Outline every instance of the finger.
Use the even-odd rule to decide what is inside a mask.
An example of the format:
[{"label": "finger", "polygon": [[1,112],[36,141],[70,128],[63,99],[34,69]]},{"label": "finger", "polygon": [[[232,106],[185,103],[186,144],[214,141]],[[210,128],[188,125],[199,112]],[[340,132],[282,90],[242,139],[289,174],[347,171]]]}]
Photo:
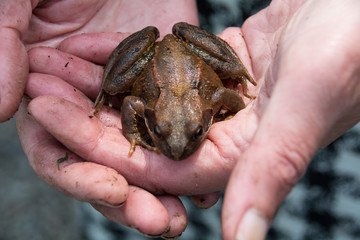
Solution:
[{"label": "finger", "polygon": [[66,81],[91,98],[95,98],[97,95],[102,82],[103,69],[102,67],[94,64],[70,54],[62,52],[56,49],[45,47],[38,47],[29,51],[30,67],[31,72],[41,73],[56,76]]},{"label": "finger", "polygon": [[[33,124],[38,126],[40,130],[33,134],[24,133],[20,135],[25,149],[33,149],[31,152],[27,151],[32,166],[40,177],[53,186],[63,192],[79,200],[95,203],[98,205],[98,209],[104,212],[104,215],[112,214],[118,219],[123,219],[120,223],[140,229],[145,233],[150,234],[154,234],[150,224],[154,221],[159,222],[162,218],[171,219],[165,229],[169,227],[173,230],[166,232],[170,236],[176,236],[183,232],[187,222],[186,212],[180,201],[174,197],[159,197],[161,206],[158,200],[151,201],[154,197],[145,197],[150,193],[144,194],[140,194],[140,197],[128,199],[123,185],[127,185],[125,179],[114,170],[98,164],[87,162],[83,162],[79,157],[60,145],[57,141],[42,128],[38,124]],[[36,85],[35,80],[47,80],[43,74],[32,74],[29,83],[34,85],[33,91],[30,91],[34,97],[37,93],[35,90],[43,91],[40,87],[44,87],[44,91],[52,93],[64,94],[64,88],[59,87],[52,91],[46,87],[46,82],[39,81]],[[139,210],[139,206],[136,207],[140,199],[148,203],[150,211],[148,211],[150,216],[143,218],[139,218],[136,209]],[[128,208],[133,208],[134,211],[129,210],[122,212],[114,212],[114,207],[121,205],[126,199]],[[64,157],[65,153],[68,153],[69,158],[60,165],[58,171],[56,160],[59,156]],[[20,116],[17,118],[19,122],[18,126],[24,127],[26,130],[31,129],[35,131],[34,127],[25,125]],[[73,87],[69,86],[70,93],[74,92],[74,96],[68,93],[67,98],[73,100],[77,98],[76,92],[72,91]],[[167,215],[159,213],[158,208],[164,209],[164,205],[167,212]],[[50,82],[55,83],[60,80],[53,76]],[[140,203],[141,213],[146,207],[141,201]],[[57,156],[52,161],[47,159],[53,159],[51,158],[50,152]],[[166,231],[157,231],[158,236]],[[116,202],[117,198],[121,197],[121,202]],[[35,133],[42,141],[34,137]],[[134,192],[145,192],[140,189]],[[108,207],[101,208],[99,204],[103,206],[112,206]],[[40,142],[46,142],[46,147],[42,144]],[[118,185],[122,186],[122,189],[117,189]],[[66,172],[61,175],[59,171]],[[39,145],[39,147],[34,146],[32,145]],[[86,102],[83,106],[87,106]],[[48,163],[43,163],[48,160]],[[33,155],[37,157],[30,157]]]},{"label": "finger", "polygon": [[[233,164],[220,156],[215,145],[207,139],[201,150],[185,161],[177,162],[171,161],[163,156],[138,147],[131,159],[127,155],[131,146],[119,130],[121,124],[111,124],[120,121],[118,111],[102,111],[97,116],[102,122],[86,119],[93,114],[94,109],[85,103],[90,100],[81,101],[77,98],[86,96],[78,94],[71,85],[61,87],[61,79],[55,80],[52,76],[51,81],[46,79],[47,74],[40,75],[30,74],[27,92],[33,97],[45,94],[57,96],[69,100],[79,106],[75,108],[69,103],[66,108],[59,106],[65,102],[52,99],[38,99],[38,104],[32,104],[32,115],[66,146],[85,159],[115,168],[132,183],[139,181],[145,182],[147,188],[156,191],[161,194],[161,190],[175,195],[202,194],[222,190],[226,183]],[[57,61],[49,61],[47,68],[53,68],[56,75],[69,82],[85,81],[84,85],[77,83],[76,89],[88,89],[87,84],[96,84],[97,80],[90,73],[80,79],[75,72],[68,74],[56,73]],[[60,52],[48,48],[44,48],[30,52],[31,66],[48,60],[36,59],[37,54],[48,59],[47,49],[56,54]],[[65,141],[72,139],[74,135],[79,136],[77,140],[84,139],[85,145],[78,145],[73,142],[69,143]],[[56,122],[64,120],[65,115],[69,130],[59,129]],[[93,64],[86,62],[77,61],[79,65],[75,68],[82,69],[81,62],[88,67],[99,67]],[[83,116],[78,119],[83,119],[85,122],[75,120],[78,114]],[[49,71],[34,66],[35,71]],[[59,110],[59,117],[53,114],[55,109]],[[88,122],[87,129],[80,127]],[[169,170],[160,173],[164,167]],[[70,123],[73,119],[77,124]],[[64,60],[59,66],[64,66]],[[209,158],[209,152],[214,152]],[[79,107],[84,109],[78,112]],[[87,134],[91,132],[98,135]],[[212,178],[207,178],[210,173]],[[74,95],[73,99],[68,98]],[[81,72],[86,74],[86,70]]]},{"label": "finger", "polygon": [[[220,190],[224,187],[228,174],[231,168],[230,164],[219,159],[212,160],[204,155],[213,148],[211,144],[201,154],[197,162],[189,161],[175,162],[155,153],[138,147],[133,156],[129,159],[128,152],[131,146],[120,131],[121,127],[119,113],[115,111],[102,111],[97,117],[93,117],[93,107],[91,101],[78,90],[74,91],[74,87],[54,76],[32,73],[29,78],[28,85],[26,89],[28,95],[35,98],[28,108],[34,118],[40,123],[54,136],[72,151],[85,159],[114,168],[133,183],[145,184],[147,188],[156,191],[160,194],[162,190],[176,195],[180,194],[185,195],[193,193],[198,194]],[[214,177],[209,181],[206,174],[210,174]],[[169,168],[166,172],[160,171],[165,167]],[[42,97],[41,93],[48,94]],[[61,97],[57,99],[54,95]],[[209,166],[209,161],[213,166]]]},{"label": "finger", "polygon": [[93,98],[97,96],[102,80],[103,68],[90,62],[94,62],[103,65],[107,63],[109,56],[113,50],[123,39],[129,35],[125,33],[92,33],[88,34],[83,34],[70,37],[62,41],[60,45],[56,49],[45,47],[40,47],[34,48],[29,51],[30,67],[30,71],[34,72],[54,75],[68,82],[79,89],[87,95]]},{"label": "finger", "polygon": [[[241,28],[237,27],[229,27],[224,30],[219,36],[220,37],[226,41],[234,50],[240,59],[240,60],[249,73],[255,80],[258,86],[260,84],[259,80],[260,82],[259,76],[254,75],[252,59],[247,47],[247,44],[243,35]],[[258,94],[258,90],[259,88],[253,84],[250,84],[250,82],[248,82],[247,87],[249,94],[253,96],[257,96]],[[243,96],[243,99],[246,105],[249,105],[249,103],[254,103],[253,99],[248,98]]]},{"label": "finger", "polygon": [[241,61],[251,74],[252,75],[253,75],[252,68],[252,60],[250,55],[247,49],[247,47],[241,28],[237,27],[229,27],[224,30],[219,36],[229,44],[230,44],[233,49],[234,49]]},{"label": "finger", "polygon": [[[258,129],[250,147],[239,160],[230,178],[225,197],[222,215],[224,238],[229,239],[239,238],[246,239],[264,239],[269,224],[280,204],[305,171],[312,157],[340,119],[348,113],[352,113],[352,119],[356,121],[358,117],[353,110],[357,108],[359,83],[353,80],[358,78],[359,67],[346,59],[355,52],[351,46],[356,45],[352,37],[344,43],[344,38],[329,40],[334,26],[338,24],[337,18],[342,14],[336,9],[336,16],[332,10],[330,15],[323,14],[319,22],[311,23],[297,19],[289,23],[289,28],[280,41],[278,52],[271,70],[272,76],[277,82]],[[325,1],[317,1],[314,5],[306,4],[308,12],[299,12],[299,16],[304,16],[308,19],[316,20],[319,12],[324,11]],[[339,36],[350,35],[353,24],[344,24],[348,26]],[[330,27],[312,29],[324,23]],[[296,35],[293,31],[300,28],[301,35]],[[312,54],[315,49],[322,49],[316,55]],[[307,56],[312,56],[311,61],[307,61]],[[324,30],[320,35],[318,29]],[[304,26],[293,26],[300,23]],[[333,66],[330,71],[328,66]]]},{"label": "finger", "polygon": [[93,102],[86,97],[80,90],[73,86],[65,82],[61,79],[55,76],[46,74],[36,73],[30,73],[28,79],[27,84],[25,90],[25,94],[32,99],[37,98],[35,97],[46,95],[53,95],[75,102],[80,106],[84,108],[89,110],[93,108]]},{"label": "finger", "polygon": [[[162,193],[167,192],[176,195],[185,195],[195,193],[199,194],[221,189],[226,181],[228,165],[221,162],[218,163],[222,165],[220,169],[216,167],[217,161],[211,162],[211,159],[204,157],[196,161],[187,161],[177,162],[171,161],[163,156],[145,149],[139,147],[129,159],[128,152],[130,148],[130,143],[126,140],[117,126],[106,127],[97,117],[89,117],[89,112],[85,110],[78,105],[64,99],[53,96],[40,96],[31,101],[28,110],[34,118],[38,122],[58,140],[75,153],[85,159],[104,165],[112,167],[121,173],[130,183],[139,185],[157,193]],[[210,174],[213,178],[210,182],[206,174]],[[209,166],[208,161],[215,165]]]},{"label": "finger", "polygon": [[[81,201],[101,203],[106,205],[117,206],[121,205],[127,198],[128,194],[128,186],[126,180],[114,170],[110,168],[90,162],[86,162],[78,156],[62,146],[59,142],[48,133],[27,114],[27,101],[24,100],[16,116],[18,131],[24,151],[28,157],[30,164],[36,173],[47,183],[60,191]],[[58,159],[63,159],[63,163],[58,163]]]},{"label": "finger", "polygon": [[[35,98],[41,96],[47,95],[51,95],[59,97],[75,103],[84,110],[86,111],[89,118],[93,118],[94,108],[94,103],[89,99],[78,89],[59,78],[55,76],[45,74],[35,73],[30,73],[25,90],[26,95],[31,98]],[[118,112],[112,109],[108,109],[98,113],[97,116],[106,126],[121,127],[120,117]]]},{"label": "finger", "polygon": [[191,196],[191,199],[194,204],[198,207],[204,209],[212,207],[215,203],[216,204],[219,199],[221,195],[221,193],[219,192],[215,192],[215,193],[199,195],[195,195]]},{"label": "finger", "polygon": [[174,238],[179,236],[184,232],[187,225],[188,221],[186,210],[180,199],[174,196],[164,195],[166,196],[158,196],[158,198],[162,204],[163,204],[167,211],[170,219],[169,227],[168,231],[163,234],[162,237],[165,238]]},{"label": "finger", "polygon": [[0,59],[2,59],[0,63],[0,123],[7,120],[14,115],[20,103],[23,94],[29,67],[27,53],[23,44],[21,41],[22,34],[26,31],[32,11],[31,1],[23,0],[19,1],[0,1],[1,6],[0,21]]},{"label": "finger", "polygon": [[99,64],[104,65],[106,64],[111,53],[122,40],[129,36],[129,33],[91,33],[85,34],[77,35],[70,37],[62,41],[58,47],[59,50],[76,56],[86,60],[92,62]]},{"label": "finger", "polygon": [[130,186],[129,196],[123,206],[116,208],[112,208],[101,205],[93,204],[93,207],[100,212],[107,218],[112,221],[134,228],[138,230],[144,234],[152,236],[159,236],[163,234],[168,231],[170,220],[168,213],[166,209],[158,199],[148,192],[140,188],[134,186]]}]

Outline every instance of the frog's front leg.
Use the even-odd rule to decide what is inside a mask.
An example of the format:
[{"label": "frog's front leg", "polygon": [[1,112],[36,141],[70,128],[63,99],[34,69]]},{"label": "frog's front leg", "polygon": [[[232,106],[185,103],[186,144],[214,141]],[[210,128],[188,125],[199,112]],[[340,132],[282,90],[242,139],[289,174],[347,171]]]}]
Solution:
[{"label": "frog's front leg", "polygon": [[131,144],[130,150],[128,155],[131,156],[135,149],[135,145],[140,145],[152,151],[158,152],[157,148],[149,145],[142,137],[138,127],[138,117],[144,119],[145,117],[144,113],[145,109],[145,105],[143,101],[139,97],[133,96],[128,96],[124,98],[122,105],[121,111],[122,133]]},{"label": "frog's front leg", "polygon": [[173,34],[184,41],[188,45],[190,49],[211,67],[217,74],[223,80],[229,79],[241,84],[242,86],[244,96],[252,99],[256,98],[247,93],[247,80],[255,86],[257,85],[255,81],[249,73],[233,49],[223,40],[215,35],[195,26],[182,22],[173,25]]},{"label": "frog's front leg", "polygon": [[105,102],[109,102],[111,107],[111,96],[121,93],[129,92],[133,83],[139,75],[145,66],[152,58],[154,54],[154,48],[156,40],[159,36],[159,32],[157,28],[150,26],[132,34],[120,43],[113,51],[110,56],[103,75],[101,88],[95,102],[95,113],[99,112]]},{"label": "frog's front leg", "polygon": [[[232,116],[239,111],[245,108],[245,104],[243,100],[239,94],[235,91],[224,87],[222,87],[213,93],[213,94],[211,98],[211,102],[214,110],[214,113],[218,113],[220,109],[224,108],[225,109],[229,112],[228,116]],[[223,117],[218,120],[223,120],[227,117]]]}]

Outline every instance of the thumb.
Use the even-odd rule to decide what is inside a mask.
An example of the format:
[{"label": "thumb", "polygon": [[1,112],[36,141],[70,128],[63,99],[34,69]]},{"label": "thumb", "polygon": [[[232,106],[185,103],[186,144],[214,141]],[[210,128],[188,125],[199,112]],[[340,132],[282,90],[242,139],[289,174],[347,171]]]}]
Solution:
[{"label": "thumb", "polygon": [[4,122],[14,115],[20,103],[24,90],[29,68],[27,53],[21,38],[27,29],[32,12],[32,3],[34,4],[38,1],[20,0],[10,1],[0,0],[1,11],[0,14],[0,65],[0,122]]},{"label": "thumb", "polygon": [[[352,99],[356,90],[356,81],[351,81],[351,77],[345,80],[349,86],[351,82],[353,87],[347,88],[341,87],[344,82],[335,81],[339,75],[335,69],[331,72],[324,74],[313,74],[314,71],[301,71],[289,75],[288,66],[282,68],[276,77],[277,82],[258,128],[248,149],[238,161],[231,175],[225,194],[222,216],[222,223],[224,239],[264,239],[271,220],[274,216],[280,204],[291,190],[305,171],[312,157],[322,144],[329,141],[328,133],[331,133],[338,121],[347,113],[354,113],[353,108],[358,105]],[[323,69],[317,62],[313,59],[314,69]],[[351,127],[358,117],[350,124],[346,124],[347,129]]]},{"label": "thumb", "polygon": [[[281,111],[273,111],[268,109],[269,113],[264,118],[249,148],[239,160],[232,173],[226,191],[222,214],[222,223],[224,239],[237,239],[256,240],[265,239],[266,234],[271,221],[281,203],[303,174],[320,141],[322,133],[308,132],[309,127],[295,116],[287,115]],[[278,118],[284,114],[289,117],[284,120]]]},{"label": "thumb", "polygon": [[[279,75],[277,85],[272,94],[271,99],[261,120],[257,131],[248,149],[238,161],[231,175],[226,191],[222,215],[224,239],[247,239],[264,239],[270,222],[279,206],[283,200],[294,186],[305,171],[312,157],[318,149],[324,138],[339,117],[337,115],[342,111],[338,111],[335,99],[325,99],[323,88],[312,88],[313,91],[306,93],[315,79],[303,76],[299,73],[291,77],[288,73],[285,82]],[[319,79],[318,84],[324,86],[328,77],[324,80]],[[337,114],[333,114],[333,111],[328,111],[329,107],[323,106],[329,104]],[[309,80],[298,81],[298,77]],[[305,75],[310,73],[304,71]]]},{"label": "thumb", "polygon": [[[274,216],[280,204],[305,171],[312,157],[322,144],[330,142],[333,138],[331,133],[335,130],[337,136],[347,130],[359,120],[358,108],[360,99],[359,69],[358,60],[360,55],[354,39],[358,39],[359,34],[353,35],[353,23],[358,23],[359,17],[344,18],[338,17],[346,12],[354,13],[352,5],[337,1],[331,2],[338,5],[330,10],[324,8],[329,1],[308,1],[289,24],[279,41],[279,47],[272,66],[269,69],[268,83],[276,84],[252,142],[248,149],[238,161],[231,175],[225,194],[222,216],[222,223],[224,239],[244,239],[251,240],[264,239],[271,220]],[[343,31],[338,33],[336,40],[332,37],[334,26],[348,26],[336,28]],[[261,97],[266,98],[264,93],[258,99],[261,105]],[[337,10],[342,7],[344,11]]]}]

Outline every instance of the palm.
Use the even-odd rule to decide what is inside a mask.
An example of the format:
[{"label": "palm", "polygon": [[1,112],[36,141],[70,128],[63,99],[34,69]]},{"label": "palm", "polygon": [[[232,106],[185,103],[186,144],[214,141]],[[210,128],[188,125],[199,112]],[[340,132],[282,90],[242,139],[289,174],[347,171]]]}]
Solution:
[{"label": "palm", "polygon": [[[245,42],[239,34],[240,29],[234,28],[223,33],[222,37],[232,45],[238,53],[246,66],[252,65],[254,74],[260,88],[249,87],[253,94],[259,90],[258,98],[254,101],[245,100],[248,104],[247,108],[236,115],[233,119],[213,125],[208,138],[199,150],[187,160],[179,162],[171,161],[162,156],[138,147],[132,157],[128,159],[129,144],[118,129],[121,129],[118,113],[114,111],[108,113],[104,111],[99,115],[99,119],[106,119],[106,123],[89,119],[88,117],[93,111],[90,101],[85,98],[80,101],[72,98],[73,92],[72,87],[64,85],[64,92],[68,91],[70,93],[59,96],[58,87],[54,87],[50,81],[46,81],[47,87],[41,92],[36,83],[36,77],[30,79],[28,94],[34,98],[40,95],[50,94],[65,98],[81,106],[84,111],[77,116],[72,113],[68,124],[54,115],[49,120],[45,112],[41,112],[38,120],[47,127],[51,133],[67,147],[82,158],[114,168],[124,176],[129,183],[145,188],[155,193],[169,193],[177,195],[188,195],[208,193],[224,189],[230,173],[234,165],[250,142],[259,122],[264,104],[267,100],[268,96],[263,83],[267,69],[273,58],[269,57],[264,61],[265,56],[273,56],[273,46],[277,43],[270,43],[268,39],[274,39],[274,34],[269,34],[265,38],[244,31]],[[92,70],[80,79],[77,78],[77,74],[67,75],[58,67],[63,57],[63,62],[69,61],[67,56],[61,54],[59,62],[37,62],[31,65],[33,71],[52,74],[65,80],[80,90],[92,99],[94,99],[99,88],[102,68],[84,61],[70,63],[69,68],[74,65],[74,69],[85,69],[87,65]],[[80,46],[87,45],[82,36],[68,39],[59,45],[61,50],[69,53],[73,53],[94,62],[101,62],[106,59],[112,49],[118,41],[114,40],[112,47],[104,46],[109,51],[103,55],[89,56],[89,48]],[[39,49],[34,50],[30,55],[35,57],[48,56],[48,50],[53,54],[60,54],[52,49]],[[58,109],[62,116],[70,116],[71,109],[78,110],[68,102],[69,107]],[[76,118],[85,120],[89,126],[86,133],[80,132],[77,126],[86,124],[75,119]],[[101,42],[110,35],[99,34],[94,36],[97,42]],[[255,24],[261,19],[261,15],[248,20],[247,25]],[[80,143],[70,139],[73,135],[85,140]],[[43,99],[38,105],[42,106],[50,100]],[[59,125],[72,126],[65,128],[54,128]],[[257,34],[268,32],[266,28]],[[246,43],[250,51],[246,54]],[[271,47],[264,52],[264,46]],[[248,56],[251,56],[253,62],[251,64]],[[52,111],[57,106],[49,106]],[[40,111],[45,111],[43,106]],[[83,142],[91,143],[84,145]]]},{"label": "palm", "polygon": [[[151,24],[158,26],[164,34],[169,32],[172,24],[178,21],[186,21],[195,24],[197,23],[197,15],[195,9],[195,1],[190,1],[170,2],[162,0],[148,4],[145,0],[128,1],[104,0],[100,1],[92,0],[79,2],[74,0],[66,1],[53,0],[47,1],[29,1],[15,0],[8,3],[3,9],[2,20],[0,25],[1,33],[0,38],[2,43],[1,47],[0,56],[3,60],[0,66],[3,70],[0,75],[1,89],[0,93],[1,97],[0,108],[0,122],[5,121],[11,117],[16,112],[24,92],[25,83],[28,75],[28,64],[27,50],[37,46],[47,46],[56,47],[64,38],[81,33],[108,32],[132,32],[145,26]],[[39,5],[31,7],[31,3]],[[177,8],[177,12],[172,10]]]},{"label": "palm", "polygon": [[[39,80],[40,76],[33,74],[29,80],[27,94],[34,98],[40,95],[48,94],[62,97],[82,107],[82,112],[70,103],[66,103],[66,107],[48,105],[52,98],[46,97],[36,99],[40,111],[37,120],[41,123],[59,140],[72,151],[84,159],[105,165],[115,169],[123,175],[129,183],[140,186],[158,194],[166,192],[177,195],[188,195],[208,193],[224,189],[228,177],[235,162],[249,143],[256,126],[257,120],[253,110],[254,102],[250,102],[248,107],[230,120],[213,125],[208,138],[200,149],[188,159],[180,162],[172,161],[159,154],[137,147],[135,152],[131,158],[127,156],[130,146],[129,142],[125,139],[119,130],[121,126],[118,111],[113,110],[109,112],[103,109],[98,116],[101,121],[87,118],[94,112],[92,102],[83,95],[81,100],[74,98],[73,87],[63,84],[63,90],[59,92],[59,86],[55,86],[54,80]],[[55,50],[46,48],[38,48],[30,52],[30,59],[34,59],[31,65],[32,71],[51,74],[59,77],[67,81],[92,99],[94,99],[100,86],[102,67],[83,61],[69,62],[68,70],[75,69],[79,71],[88,67],[92,69],[87,75],[78,80],[76,71],[69,76],[62,69],[65,63],[69,61],[69,57]],[[74,51],[79,55],[94,62],[107,58],[97,55],[95,60],[88,56],[88,48],[84,48],[85,53],[80,51],[77,44],[88,45],[83,40],[83,36],[77,36],[66,40],[59,45],[60,50],[70,53]],[[60,109],[58,114],[47,114],[44,105],[49,110]],[[109,35],[100,34],[93,37],[99,42],[104,42],[100,39]],[[55,59],[54,54],[61,58],[55,62],[49,61],[47,56]],[[88,125],[86,132],[80,131],[79,125]],[[61,116],[68,116],[65,123]],[[72,136],[82,140],[80,144]],[[78,115],[68,114],[71,112],[78,112]],[[237,134],[234,135],[233,129],[238,129]],[[109,48],[108,56],[114,46]]]},{"label": "palm", "polygon": [[[173,7],[171,4],[165,4],[161,1],[154,2],[147,7],[146,10],[138,6],[142,4],[142,0],[133,1],[101,0],[103,1],[92,0],[79,2],[74,0],[68,1],[48,1],[35,9],[30,23],[30,27],[23,39],[28,49],[29,48],[46,45],[55,47],[62,40],[67,37],[81,33],[93,32],[132,32],[136,29],[140,29],[146,26],[150,23],[156,25],[163,33],[171,31],[169,22],[175,22],[181,13],[175,13],[167,17],[167,21],[163,21],[162,17],[154,13],[161,10],[167,10]],[[189,21],[196,21],[195,15],[188,14]],[[176,7],[179,8],[179,2]]]},{"label": "palm", "polygon": [[[108,125],[113,123],[113,127],[107,127],[99,121],[85,123],[93,112],[93,103],[79,91],[74,92],[74,87],[64,81],[70,82],[93,99],[99,89],[102,67],[77,58],[74,55],[80,55],[93,62],[104,64],[111,50],[124,38],[124,34],[96,34],[100,32],[132,32],[150,24],[156,25],[160,29],[162,34],[169,33],[174,22],[185,21],[193,24],[197,23],[196,5],[194,1],[169,2],[160,0],[150,4],[146,1],[83,1],[79,9],[79,1],[50,1],[35,10],[28,30],[24,33],[27,26],[12,27],[23,33],[22,43],[18,38],[16,42],[22,46],[15,49],[10,48],[8,52],[1,52],[8,58],[7,65],[11,75],[17,77],[8,83],[10,89],[16,89],[17,94],[11,94],[1,102],[0,108],[8,108],[4,116],[0,116],[0,121],[12,114],[10,107],[14,112],[18,105],[16,98],[22,97],[25,80],[28,79],[25,93],[35,100],[29,103],[25,97],[17,114],[17,125],[20,138],[31,165],[39,176],[52,186],[81,201],[92,202],[97,209],[109,218],[120,223],[133,226],[145,233],[153,235],[161,234],[171,226],[171,231],[164,236],[175,236],[181,233],[186,225],[186,215],[183,207],[177,198],[171,196],[155,197],[141,188],[129,186],[127,180],[113,169],[106,167],[106,165],[128,172],[129,182],[141,186],[147,177],[142,166],[143,162],[126,161],[118,162],[127,155],[128,148],[124,150],[121,144],[126,144],[119,131],[118,118],[110,115],[105,121]],[[73,55],[67,55],[51,48],[35,48],[29,52],[31,75],[27,76],[28,72],[27,65],[28,58],[23,44],[29,49],[38,46],[50,46],[73,51]],[[59,46],[62,39],[80,33],[91,33],[84,36],[83,41],[66,41]],[[63,158],[66,154],[70,157],[56,169],[56,159]],[[57,96],[72,101],[64,103],[58,98],[43,95]],[[109,208],[102,205],[118,206],[126,201],[122,208]],[[174,210],[178,216],[176,222],[171,222]],[[98,139],[100,129],[104,130],[103,138]],[[72,131],[83,125],[83,131]],[[12,64],[21,68],[15,69],[9,67]],[[31,112],[34,118],[29,118],[27,111]],[[18,12],[16,16],[29,16]],[[8,44],[15,48],[14,40]],[[49,111],[52,106],[54,111],[48,116]],[[52,125],[52,120],[58,121],[58,124]],[[27,24],[25,20],[16,22]],[[157,226],[153,226],[152,222],[158,222]],[[137,217],[141,212],[142,220]],[[19,57],[24,63],[19,64]],[[75,116],[70,112],[75,109]],[[56,137],[63,144],[58,144]],[[152,210],[144,212],[144,208]],[[24,56],[19,56],[19,50]],[[5,88],[5,92],[12,92]],[[96,142],[103,143],[96,146]],[[106,151],[111,148],[115,151]],[[85,37],[90,36],[91,41]],[[151,183],[146,186],[150,188]]]},{"label": "palm", "polygon": [[[226,159],[231,165],[236,163],[236,161],[249,146],[264,112],[270,99],[274,84],[275,86],[272,69],[274,62],[278,43],[282,30],[295,11],[301,4],[300,0],[295,7],[289,9],[288,15],[284,17],[281,22],[278,14],[271,14],[271,12],[280,10],[272,6],[248,19],[244,24],[240,32],[240,28],[230,28],[224,31],[220,36],[230,43],[248,68],[251,66],[251,70],[258,84],[256,88],[252,86],[249,87],[257,97],[254,101],[247,100],[248,105],[246,109],[241,111],[231,120],[219,123],[215,125],[210,133],[209,138],[217,148],[216,151],[221,154],[221,158]],[[269,14],[272,18],[268,18]],[[214,152],[210,155],[214,156]],[[246,53],[246,46],[248,51]]]},{"label": "palm", "polygon": [[[87,161],[98,163],[91,165],[94,170],[104,170],[103,166],[108,166],[120,172],[129,183],[145,188],[156,194],[169,193],[176,195],[209,193],[223,189],[236,162],[246,150],[257,148],[247,148],[255,134],[274,131],[269,125],[277,122],[290,123],[288,130],[294,125],[303,126],[306,142],[312,151],[317,147],[316,134],[310,130],[315,124],[307,125],[297,114],[310,111],[303,108],[327,98],[322,91],[313,91],[304,98],[304,91],[313,86],[312,76],[317,76],[316,71],[331,66],[336,66],[326,79],[335,85],[342,76],[341,65],[337,65],[336,58],[325,58],[330,55],[334,56],[336,49],[349,49],[355,41],[351,38],[345,39],[351,44],[345,44],[342,38],[336,38],[337,42],[325,40],[332,38],[332,30],[320,33],[299,15],[295,16],[286,31],[282,31],[297,9],[305,1],[290,1],[289,6],[281,1],[273,1],[269,8],[247,20],[242,29],[244,39],[238,34],[241,29],[228,29],[222,35],[235,49],[258,83],[259,87],[250,89],[250,94],[257,94],[257,99],[248,103],[247,108],[238,113],[233,119],[213,125],[208,138],[199,150],[188,159],[181,162],[173,162],[160,155],[138,147],[130,159],[127,155],[130,145],[120,132],[121,128],[118,111],[102,111],[97,118],[88,118],[93,112],[93,101],[99,89],[103,68],[92,63],[104,63],[111,50],[124,37],[117,34],[93,34],[87,39],[85,35],[67,39],[58,47],[62,52],[52,49],[39,48],[30,52],[31,69],[34,73],[30,76],[26,92],[33,100],[29,103],[28,110],[41,126],[26,116],[26,101],[18,113],[19,133],[31,162],[37,172],[58,188],[65,189],[79,199],[92,200],[96,191],[97,197],[105,195],[103,190],[97,191],[90,186],[84,186],[81,190],[93,190],[86,199],[87,192],[71,189],[71,181],[80,179],[91,180],[78,164],[76,175],[64,177],[61,173],[70,172],[73,163]],[[251,164],[257,168],[243,169],[240,176],[255,180],[251,172],[262,179],[267,174],[257,175],[259,166],[268,171],[267,165],[284,166],[272,163],[264,164],[262,157],[259,161]],[[65,151],[71,151],[70,160],[62,165],[63,171],[57,171],[50,160],[55,156],[62,157]],[[95,32],[102,23],[96,16],[75,33],[86,29]],[[323,51],[317,52],[316,67],[302,65],[313,52],[312,46]],[[265,144],[255,152],[265,152],[268,145],[279,132],[265,135]],[[93,171],[92,177],[102,176],[101,181],[108,181],[108,175],[100,171]],[[318,23],[319,15],[308,7],[305,11],[313,12],[311,23]],[[335,43],[338,48],[317,48],[323,41],[331,45]],[[133,29],[120,28],[120,30],[132,32],[144,27],[136,24]],[[113,31],[119,30],[111,20],[106,30]],[[119,215],[116,210],[102,210],[112,216]],[[93,43],[98,43],[102,51],[94,52]],[[351,24],[343,24],[341,29],[351,30]],[[312,112],[322,113],[329,108],[319,108]],[[294,136],[283,131],[280,137]],[[292,117],[292,121],[284,121],[284,115]],[[298,153],[303,157],[303,151],[296,146]],[[343,126],[332,137],[340,133],[345,127]],[[53,136],[63,144],[61,146],[54,140]],[[54,46],[59,39],[52,38]],[[132,222],[126,219],[118,222]],[[335,100],[332,107],[340,102]],[[305,165],[300,165],[299,169],[304,169]],[[43,143],[50,139],[50,144]],[[110,204],[119,203],[111,200]],[[306,44],[310,41],[317,44]],[[87,61],[74,57],[79,56]],[[341,91],[342,87],[334,89]],[[289,103],[283,102],[295,99]],[[279,116],[278,112],[286,114]],[[250,191],[254,188],[244,188]],[[133,202],[128,197],[127,202]],[[303,90],[298,91],[294,86]],[[353,105],[347,104],[348,109]],[[60,40],[66,35],[60,36]],[[326,112],[326,116],[332,115]]]}]

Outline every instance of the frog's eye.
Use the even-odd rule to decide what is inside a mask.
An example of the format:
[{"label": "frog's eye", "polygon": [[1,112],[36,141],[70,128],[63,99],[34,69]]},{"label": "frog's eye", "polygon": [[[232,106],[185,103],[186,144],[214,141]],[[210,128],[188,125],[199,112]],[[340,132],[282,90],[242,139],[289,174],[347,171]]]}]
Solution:
[{"label": "frog's eye", "polygon": [[167,138],[169,135],[171,131],[170,130],[169,124],[166,122],[162,121],[154,125],[154,129],[153,127],[152,132],[159,138]]},{"label": "frog's eye", "polygon": [[162,137],[161,133],[161,129],[160,129],[159,125],[155,125],[154,130],[155,135],[160,138],[161,137]]},{"label": "frog's eye", "polygon": [[195,140],[198,139],[201,135],[202,137],[203,131],[203,130],[202,126],[199,126],[195,131],[192,137],[194,141]]}]

